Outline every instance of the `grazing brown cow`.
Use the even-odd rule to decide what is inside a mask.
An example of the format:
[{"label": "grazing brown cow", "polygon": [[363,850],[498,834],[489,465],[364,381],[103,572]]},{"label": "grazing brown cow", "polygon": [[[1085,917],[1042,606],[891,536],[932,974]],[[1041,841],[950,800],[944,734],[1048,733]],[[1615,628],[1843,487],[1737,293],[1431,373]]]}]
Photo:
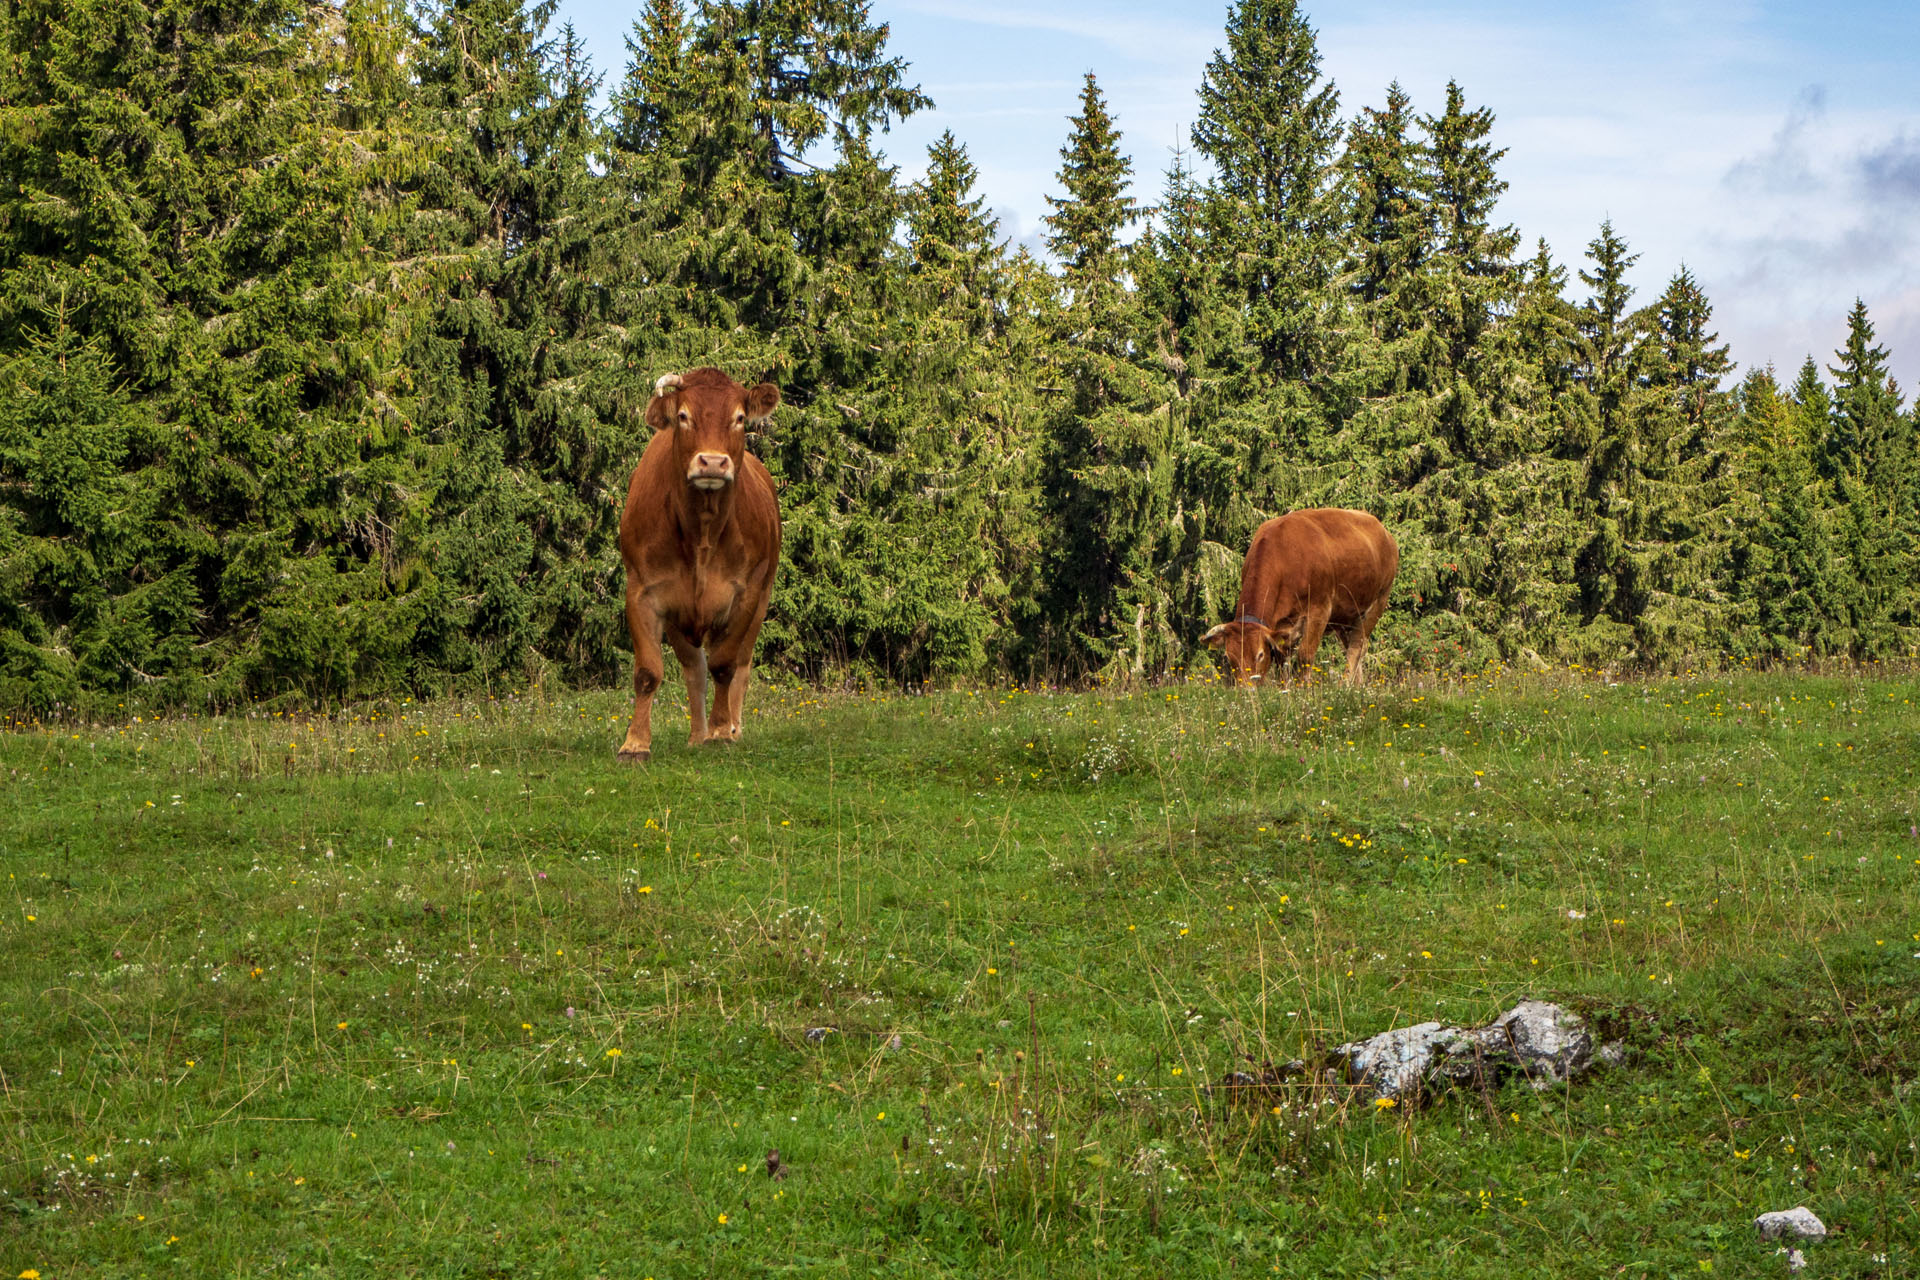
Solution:
[{"label": "grazing brown cow", "polygon": [[[772,382],[744,388],[715,367],[660,377],[645,416],[656,432],[632,474],[618,537],[626,572],[625,609],[635,657],[633,718],[618,754],[622,760],[646,761],[651,754],[651,704],[663,677],[662,638],[672,645],[685,674],[691,720],[690,744],[738,740],[753,647],[766,615],[781,542],[781,524],[771,478],[763,464],[745,449],[747,424],[763,422],[779,404],[780,392]],[[704,701],[709,673],[714,685],[711,721]]]},{"label": "grazing brown cow", "polygon": [[1330,508],[1297,511],[1265,522],[1255,533],[1244,563],[1236,620],[1216,626],[1205,635],[1204,643],[1225,651],[1235,681],[1261,682],[1272,664],[1283,666],[1298,645],[1297,666],[1311,662],[1329,625],[1345,644],[1347,683],[1360,685],[1362,663],[1371,632],[1385,608],[1400,558],[1395,540],[1374,516],[1362,511]]}]

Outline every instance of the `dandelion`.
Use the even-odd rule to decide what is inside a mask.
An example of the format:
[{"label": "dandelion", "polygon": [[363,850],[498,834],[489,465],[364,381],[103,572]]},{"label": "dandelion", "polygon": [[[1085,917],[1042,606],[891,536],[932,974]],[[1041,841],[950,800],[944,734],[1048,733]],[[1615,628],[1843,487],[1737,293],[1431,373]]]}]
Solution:
[{"label": "dandelion", "polygon": [[987,970],[988,975],[997,975],[998,969],[990,966]]},{"label": "dandelion", "polygon": [[653,891],[652,886],[648,885],[638,887],[637,893],[644,895],[651,894]]},{"label": "dandelion", "polygon": [[28,1268],[19,1273],[19,1280],[40,1280],[41,1273],[36,1269],[32,1268]]},{"label": "dandelion", "polygon": [[886,1113],[883,1111],[877,1113],[876,1119],[880,1121],[884,1121],[886,1117]]},{"label": "dandelion", "polygon": [[717,1216],[718,1225],[724,1226],[728,1224],[729,1219],[727,1214],[722,1213]]},{"label": "dandelion", "polygon": [[346,1030],[349,1025],[347,1021],[342,1021],[337,1023],[336,1029],[341,1030]]},{"label": "dandelion", "polygon": [[1378,1111],[1385,1111],[1393,1108],[1397,1106],[1397,1100],[1389,1097],[1375,1098],[1374,1105]]},{"label": "dandelion", "polygon": [[621,1050],[618,1048],[611,1048],[606,1051],[606,1056],[610,1058],[617,1058],[621,1056]]}]

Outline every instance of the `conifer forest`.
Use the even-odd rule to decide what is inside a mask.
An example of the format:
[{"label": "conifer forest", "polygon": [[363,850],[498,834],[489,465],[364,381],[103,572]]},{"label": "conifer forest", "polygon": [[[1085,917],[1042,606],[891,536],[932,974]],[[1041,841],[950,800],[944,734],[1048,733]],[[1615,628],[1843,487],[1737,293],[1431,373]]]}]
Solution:
[{"label": "conifer forest", "polygon": [[616,529],[655,377],[705,364],[781,386],[783,405],[751,445],[776,477],[787,539],[759,661],[807,677],[846,672],[893,684],[988,677],[1149,680],[1205,660],[1198,637],[1234,609],[1241,554],[1261,520],[1300,506],[1370,509],[1400,540],[1403,569],[1373,650],[1384,670],[1504,664],[1658,670],[1702,663],[1909,657],[1920,642],[1920,417],[1895,384],[1866,306],[1832,317],[1833,350],[1739,376],[1700,281],[1679,265],[1656,297],[1629,289],[1633,229],[1596,219],[1589,244],[1549,247],[1495,216],[1504,183],[1499,123],[1458,84],[1435,102],[1341,96],[1323,73],[1310,16],[1291,0],[1238,0],[1197,90],[1188,152],[1140,173],[1094,73],[1065,121],[1043,257],[1011,246],[992,216],[964,139],[943,135],[911,182],[886,149],[888,126],[932,105],[864,0],[644,0],[623,67],[594,67],[550,0],[5,0],[0,33],[0,705],[39,711],[128,695],[181,707],[623,681],[629,664]]}]

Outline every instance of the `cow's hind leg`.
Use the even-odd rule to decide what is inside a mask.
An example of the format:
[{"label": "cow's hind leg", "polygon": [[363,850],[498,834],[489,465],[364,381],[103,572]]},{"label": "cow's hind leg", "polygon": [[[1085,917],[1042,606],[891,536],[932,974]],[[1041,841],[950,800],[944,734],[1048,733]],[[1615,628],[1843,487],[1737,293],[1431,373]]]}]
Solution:
[{"label": "cow's hind leg", "polygon": [[699,745],[708,739],[708,720],[706,703],[708,672],[705,652],[701,647],[692,643],[684,636],[673,634],[668,637],[683,671],[686,686],[690,723],[689,745]]},{"label": "cow's hind leg", "polygon": [[1387,603],[1387,597],[1384,593],[1373,602],[1359,621],[1346,632],[1345,638],[1347,658],[1346,679],[1348,684],[1357,687],[1364,685],[1362,667],[1372,631],[1383,613]]},{"label": "cow's hind leg", "polygon": [[629,593],[626,612],[634,653],[634,710],[625,739],[618,750],[618,757],[624,761],[645,762],[651,758],[651,705],[663,677],[660,629],[660,620],[637,593]]}]

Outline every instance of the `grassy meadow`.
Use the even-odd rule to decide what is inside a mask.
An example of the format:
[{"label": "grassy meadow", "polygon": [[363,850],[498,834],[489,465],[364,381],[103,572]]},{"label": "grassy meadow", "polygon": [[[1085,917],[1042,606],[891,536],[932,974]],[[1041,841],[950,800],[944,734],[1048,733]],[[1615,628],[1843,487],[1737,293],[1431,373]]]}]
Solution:
[{"label": "grassy meadow", "polygon": [[[1748,1220],[1805,1202],[1834,1233],[1810,1251],[1815,1277],[1920,1274],[1920,682],[1910,673],[1698,675],[1640,681],[1491,671],[1472,678],[1246,693],[1205,681],[1135,692],[956,691],[910,697],[755,685],[740,746],[688,749],[683,708],[663,694],[650,766],[615,763],[628,705],[617,692],[158,720],[130,706],[115,723],[12,723],[0,740],[0,1276],[696,1277],[726,1275],[1769,1276],[1787,1271]],[[1630,1045],[1628,1064],[1549,1093],[1514,1085],[1389,1109],[1327,1083],[1210,1091],[1221,1075],[1430,1018],[1477,1023],[1529,995],[1571,1003]]]}]

